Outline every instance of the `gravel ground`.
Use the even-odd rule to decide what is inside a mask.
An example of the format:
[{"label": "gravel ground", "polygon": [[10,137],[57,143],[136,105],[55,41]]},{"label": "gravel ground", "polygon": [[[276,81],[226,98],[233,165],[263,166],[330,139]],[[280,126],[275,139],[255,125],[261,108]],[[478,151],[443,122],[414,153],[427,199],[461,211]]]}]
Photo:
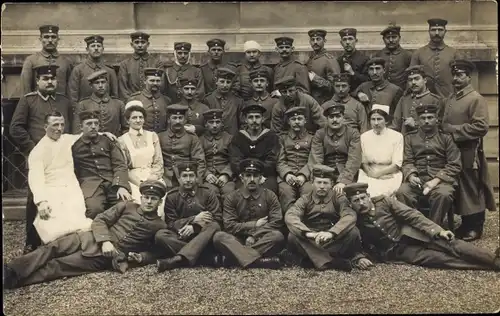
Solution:
[{"label": "gravel ground", "polygon": [[[24,288],[4,291],[4,314],[9,315],[95,315],[198,314],[248,314],[373,313],[463,313],[492,312],[500,310],[500,273],[484,271],[459,271],[428,269],[407,265],[381,264],[368,271],[354,271],[350,273],[331,271],[320,272],[298,268],[287,268],[280,271],[197,268],[175,270],[158,275],[154,266],[150,266],[133,269],[122,275],[110,272],[105,272],[29,286]],[[6,222],[4,226],[4,260],[10,261],[20,249],[24,238],[24,222]],[[498,244],[498,213],[487,213],[487,220],[483,239],[474,243],[494,251]]]}]

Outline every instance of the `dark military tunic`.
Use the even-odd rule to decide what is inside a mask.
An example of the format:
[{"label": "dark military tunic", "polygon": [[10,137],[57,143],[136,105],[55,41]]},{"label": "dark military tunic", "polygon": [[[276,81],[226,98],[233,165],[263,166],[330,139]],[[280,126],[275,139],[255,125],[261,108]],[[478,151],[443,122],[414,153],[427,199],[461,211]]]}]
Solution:
[{"label": "dark military tunic", "polygon": [[[303,92],[309,94],[310,90],[308,71],[307,67],[301,62],[297,60],[292,57],[286,61],[281,61],[275,65],[274,70],[273,84],[285,77],[290,76],[296,78],[297,88]],[[278,89],[274,85],[273,85],[274,89]]]},{"label": "dark military tunic", "polygon": [[[146,115],[144,124],[143,128],[146,130],[153,131],[157,133],[164,132],[167,128],[167,122],[168,118],[167,113],[167,106],[171,104],[170,99],[159,92],[153,95],[150,91],[143,90],[142,91],[133,93],[131,95],[127,102],[134,100],[142,101],[145,111],[146,109]],[[128,123],[125,124],[128,126]]]},{"label": "dark military tunic", "polygon": [[[259,96],[255,95],[252,97],[247,101],[245,101],[244,108],[247,104],[255,102],[260,105],[264,107],[266,111],[263,115],[263,125],[266,129],[271,127],[271,121],[273,108],[276,103],[277,105],[277,103],[279,99],[271,97],[269,93],[265,92],[267,93],[263,96]],[[241,123],[244,124],[244,122]]]},{"label": "dark military tunic", "polygon": [[144,68],[163,68],[162,63],[158,57],[146,53],[142,56],[134,54],[129,58],[121,62],[118,74],[119,92],[120,99],[124,101],[130,98],[132,93],[143,90],[145,86],[145,81]]},{"label": "dark military tunic", "polygon": [[191,161],[197,163],[198,167],[198,176],[200,180],[205,173],[205,159],[203,149],[197,136],[193,134],[187,133],[184,129],[180,133],[176,133],[169,128],[165,131],[158,134],[162,153],[164,168],[164,179],[168,189],[177,186],[177,178],[178,174],[177,165],[180,162],[184,162]]},{"label": "dark military tunic", "polygon": [[486,159],[483,149],[483,137],[487,134],[489,126],[488,119],[489,121],[488,106],[486,100],[476,91],[469,85],[460,91],[451,95],[449,98],[445,99],[445,105],[443,119],[443,124],[447,123],[452,125],[455,130],[452,134],[455,141],[461,153],[462,163],[462,171],[459,178],[459,190],[457,208],[457,213],[461,215],[471,215],[488,209],[492,211],[496,210],[496,205],[493,190],[489,178]]},{"label": "dark military tunic", "polygon": [[424,65],[424,72],[429,75],[433,82],[433,85],[437,94],[444,98],[448,97],[454,91],[452,82],[453,78],[451,73],[450,62],[457,59],[461,59],[461,56],[456,49],[449,46],[443,43],[439,46],[435,46],[433,43],[429,43],[413,52],[410,65],[412,66],[417,65]]},{"label": "dark military tunic", "polygon": [[407,75],[405,71],[410,65],[412,53],[405,49],[404,50],[400,45],[397,49],[393,50],[388,49],[387,47],[377,52],[374,57],[381,57],[386,61],[385,65],[386,77],[388,81],[400,87],[403,91],[406,90],[407,82]]},{"label": "dark military tunic", "polygon": [[[363,256],[359,254],[360,246],[359,234],[355,228],[357,216],[355,211],[349,206],[349,202],[344,194],[338,195],[334,191],[330,191],[327,196],[323,197],[317,196],[316,192],[311,192],[301,196],[287,212],[285,216],[285,222],[293,237],[289,239],[300,246],[305,253],[317,268],[321,267],[332,260],[331,253],[335,256],[350,258],[356,255],[357,259]],[[331,232],[334,236],[333,241],[321,246],[316,245],[314,241],[306,238],[306,233],[311,232],[319,232],[324,231]],[[352,238],[353,233],[355,234],[357,238]],[[339,244],[344,244],[344,247],[339,247]]]},{"label": "dark military tunic", "polygon": [[107,70],[108,94],[114,97],[118,97],[118,79],[115,70],[107,66],[101,61],[100,63],[96,63],[88,57],[87,59],[73,68],[68,84],[69,90],[69,95],[73,103],[76,103],[85,98],[90,97],[93,93],[91,85],[87,79],[88,76],[97,71],[103,70]]},{"label": "dark military tunic", "polygon": [[57,111],[61,113],[65,119],[65,127],[64,132],[69,133],[71,129],[71,120],[73,109],[70,99],[64,95],[57,93],[54,95],[44,97],[38,92],[32,92],[23,96],[19,101],[13,115],[10,126],[10,134],[23,153],[28,154],[43,137],[46,133],[44,128],[45,122],[45,116],[53,111]]},{"label": "dark military tunic", "polygon": [[337,59],[340,67],[341,73],[346,72],[344,68],[344,63],[349,63],[354,71],[354,75],[351,78],[350,87],[351,85],[351,91],[353,91],[362,83],[370,80],[367,73],[366,64],[368,62],[369,58],[359,51],[355,50],[350,56],[344,51]]},{"label": "dark military tunic", "polygon": [[177,103],[184,105],[188,107],[188,110],[186,116],[186,123],[194,125],[196,129],[196,135],[200,136],[205,132],[203,113],[211,109],[207,105],[196,100],[190,102],[186,102],[188,101],[183,99]]},{"label": "dark military tunic", "polygon": [[216,90],[216,77],[217,71],[220,67],[224,67],[225,66],[221,63],[217,64],[215,63],[211,60],[210,60],[199,67],[202,73],[204,85],[204,90],[206,96]]},{"label": "dark military tunic", "polygon": [[314,72],[317,76],[310,82],[311,90],[311,94],[316,101],[321,104],[330,99],[333,94],[333,74],[337,74],[340,73],[340,67],[335,57],[326,51],[326,49],[322,49],[319,53],[312,52],[306,64],[308,71]]},{"label": "dark military tunic", "polygon": [[235,64],[236,70],[236,76],[233,85],[233,89],[239,96],[245,100],[249,100],[253,95],[253,89],[250,78],[249,73],[254,70],[262,68],[270,75],[270,81],[268,84],[268,93],[273,86],[272,77],[273,79],[273,71],[270,67],[263,65],[259,62],[252,65],[245,61],[244,63],[240,64]]},{"label": "dark military tunic", "polygon": [[[342,103],[345,107],[344,114],[344,118],[346,125],[356,129],[362,134],[363,133],[371,128],[368,119],[366,110],[364,106],[357,100],[351,96],[347,96],[342,100],[336,96],[335,94],[331,100],[337,103]],[[321,105],[324,110],[331,102],[327,102]]]},{"label": "dark military tunic", "polygon": [[367,214],[359,214],[357,224],[361,234],[364,249],[378,261],[401,261],[411,264],[434,268],[473,269],[483,269],[488,270],[493,269],[494,255],[485,250],[470,243],[455,239],[450,242],[438,239],[436,235],[444,229],[428,219],[419,212],[392,198],[380,196],[372,199],[374,206]]},{"label": "dark military tunic", "polygon": [[99,121],[100,123],[99,132],[109,132],[117,136],[120,136],[125,127],[124,107],[125,107],[124,103],[116,97],[110,97],[107,95],[102,98],[97,97],[94,93],[91,96],[83,99],[77,104],[72,125],[73,133],[76,134],[81,132],[81,124],[79,114],[82,111],[91,111],[99,112]]},{"label": "dark military tunic", "polygon": [[318,130],[314,136],[312,141],[311,152],[308,162],[309,168],[309,173],[305,176],[309,177],[314,165],[319,164],[323,164],[336,169],[339,175],[336,182],[339,183],[349,184],[355,181],[355,177],[361,165],[361,149],[359,132],[355,129],[345,125],[340,130],[335,131],[328,127]]},{"label": "dark military tunic", "polygon": [[181,99],[180,87],[178,85],[178,78],[196,78],[198,81],[196,92],[196,98],[199,100],[203,100],[205,93],[204,80],[201,69],[191,64],[186,64],[181,66],[175,63],[174,65],[166,68],[164,73],[165,79],[165,88],[164,90],[166,95],[171,99],[172,103],[178,103]]},{"label": "dark military tunic", "polygon": [[51,53],[41,51],[27,57],[24,62],[20,77],[20,86],[21,88],[20,95],[24,95],[36,90],[36,75],[34,68],[42,65],[55,64],[60,67],[56,71],[57,85],[56,92],[69,97],[68,84],[73,66],[72,61],[66,57],[59,55],[58,51]]},{"label": "dark military tunic", "polygon": [[317,129],[322,128],[326,123],[326,119],[323,115],[323,110],[316,100],[308,94],[298,91],[295,101],[292,104],[286,105],[282,96],[277,103],[273,106],[271,124],[271,130],[278,134],[287,132],[289,128],[285,114],[287,110],[293,107],[306,107],[306,129],[311,133],[315,133]]},{"label": "dark military tunic", "polygon": [[353,92],[353,96],[357,98],[359,92],[365,93],[368,97],[370,101],[365,104],[364,105],[368,114],[371,110],[373,104],[387,105],[391,108],[389,114],[392,115],[396,108],[397,104],[403,93],[402,89],[386,80],[381,84],[376,87],[372,81],[368,81],[363,83]]},{"label": "dark military tunic", "polygon": [[[415,110],[417,106],[432,104],[437,105],[439,109],[438,116],[441,120],[443,114],[444,106],[442,98],[437,95],[432,93],[428,89],[424,93],[417,95],[411,93],[407,93],[401,97],[397,105],[393,115],[393,119],[390,127],[397,131],[401,132],[403,135],[411,131],[418,129],[419,117]],[[405,119],[411,117],[413,118],[415,122],[415,127],[411,127],[404,124]]]},{"label": "dark military tunic", "polygon": [[118,202],[116,195],[117,190],[121,187],[131,192],[128,175],[128,169],[123,155],[117,143],[102,135],[98,135],[95,139],[90,139],[84,136],[80,138],[73,144],[72,149],[76,177],[79,181],[84,196],[87,209],[86,216],[92,218]]},{"label": "dark military tunic", "polygon": [[454,193],[458,175],[461,170],[461,164],[460,153],[452,138],[451,134],[445,133],[438,130],[430,134],[425,133],[420,129],[407,133],[404,140],[404,155],[402,168],[404,181],[396,194],[399,200],[411,207],[418,208],[418,203],[417,198],[422,195],[422,188],[414,187],[409,184],[409,179],[412,174],[420,178],[423,183],[431,180],[438,177],[442,181],[428,193],[429,198],[430,210],[429,218],[439,225],[443,225],[446,213],[452,206]]},{"label": "dark military tunic", "polygon": [[167,226],[155,212],[146,213],[141,210],[139,205],[131,202],[120,202],[96,217],[92,224],[92,231],[73,233],[62,237],[28,254],[17,258],[9,263],[9,267],[13,268],[20,279],[20,285],[24,286],[47,281],[105,270],[112,268],[111,259],[102,255],[101,246],[103,242],[110,241],[120,253],[136,252],[141,254],[142,258],[141,264],[152,264],[158,255],[154,250],[154,237],[156,232]]},{"label": "dark military tunic", "polygon": [[223,114],[222,121],[224,125],[224,130],[231,135],[235,135],[239,131],[241,123],[241,119],[240,114],[243,107],[243,100],[232,92],[230,92],[224,95],[216,90],[211,93],[207,96],[203,102],[211,109],[220,109],[224,111]]},{"label": "dark military tunic", "polygon": [[206,172],[205,176],[209,173],[211,173],[218,177],[219,176],[224,174],[228,176],[229,179],[232,179],[233,173],[230,166],[229,151],[229,147],[232,137],[231,135],[226,132],[222,132],[217,135],[211,135],[208,131],[204,135],[200,136],[200,142],[205,154],[206,168]]}]

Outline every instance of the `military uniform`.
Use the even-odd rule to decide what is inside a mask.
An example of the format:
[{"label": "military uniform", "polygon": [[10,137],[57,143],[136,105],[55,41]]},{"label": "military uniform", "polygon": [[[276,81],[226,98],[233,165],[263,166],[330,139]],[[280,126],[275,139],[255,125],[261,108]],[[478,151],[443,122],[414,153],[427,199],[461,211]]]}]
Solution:
[{"label": "military uniform", "polygon": [[[486,159],[483,148],[483,137],[487,134],[489,125],[488,105],[485,99],[469,85],[445,99],[444,104],[443,126],[447,124],[451,125],[453,138],[461,153],[462,165],[462,171],[459,176],[459,187],[456,211],[459,215],[463,215],[462,222],[463,227],[482,232],[484,220],[484,210],[488,209],[492,211],[496,211],[496,205],[493,191],[489,178]],[[458,71],[464,67],[457,64]],[[469,220],[465,219],[469,216]]]},{"label": "military uniform", "polygon": [[[138,252],[142,257],[142,264],[152,263],[157,255],[153,250],[155,232],[167,226],[155,212],[144,212],[137,203],[126,202],[120,202],[96,217],[92,224],[92,231],[73,233],[62,237],[28,254],[15,259],[7,265],[15,272],[15,282],[19,287],[66,277],[76,276],[112,268],[116,259],[104,257],[101,250],[102,243],[107,241],[111,242],[119,253],[126,255],[130,252]],[[165,194],[165,187],[155,181],[145,181],[141,186],[141,192],[146,192],[160,196]]]},{"label": "military uniform", "polygon": [[[414,175],[421,179],[422,183],[438,178],[442,181],[428,193],[430,208],[429,218],[439,225],[443,226],[446,213],[453,205],[455,188],[457,184],[457,177],[461,170],[461,166],[460,153],[450,134],[439,131],[436,126],[436,131],[430,133],[426,133],[421,129],[410,132],[405,136],[404,143],[404,155],[402,168],[404,181],[396,193],[398,200],[413,208],[418,208],[417,199],[422,193],[421,188],[411,186],[409,182],[410,175]],[[419,113],[430,112],[437,112],[437,107],[432,108],[427,106],[423,106],[418,109]]]},{"label": "military uniform", "polygon": [[[273,82],[275,83],[281,80],[286,77],[291,76],[295,78],[297,82],[297,89],[301,91],[306,94],[310,93],[309,81],[308,74],[306,66],[299,61],[292,58],[287,61],[280,61],[274,68],[274,75]],[[274,85],[275,90],[278,88]]]},{"label": "military uniform", "polygon": [[143,91],[132,93],[130,97],[127,102],[134,100],[141,101],[146,112],[145,122],[143,128],[146,130],[153,131],[157,133],[164,132],[167,128],[167,122],[168,118],[167,113],[167,106],[170,105],[170,101],[168,97],[165,96],[159,92],[152,94],[150,91],[142,90]]},{"label": "military uniform", "polygon": [[[260,105],[264,107],[266,111],[263,115],[263,125],[266,129],[271,127],[272,112],[274,105],[278,102],[278,98],[271,97],[270,93],[266,91],[262,94],[259,95],[258,93],[254,91],[253,87],[250,83],[253,93],[253,96],[244,102],[244,106],[255,103]],[[268,90],[272,79],[270,69],[266,70],[263,66],[261,69],[253,70],[249,73],[250,82],[254,79],[259,78],[266,78],[268,83]]]},{"label": "military uniform", "polygon": [[[410,132],[418,129],[419,119],[416,113],[415,109],[419,106],[429,104],[433,104],[439,106],[438,117],[440,118],[442,117],[444,105],[443,104],[443,100],[438,95],[431,93],[428,89],[426,91],[420,94],[416,95],[412,93],[408,93],[401,97],[397,105],[393,115],[393,119],[390,127],[395,130],[401,132],[403,135]],[[410,117],[414,118],[415,123],[415,127],[408,126],[404,124],[404,120]]]},{"label": "military uniform", "polygon": [[99,112],[100,132],[109,132],[117,136],[121,135],[125,125],[124,109],[125,107],[123,102],[116,97],[104,96],[100,98],[93,93],[91,96],[83,99],[77,104],[72,125],[73,133],[76,134],[81,132],[81,123],[79,117],[79,113],[83,111],[91,111]]},{"label": "military uniform", "polygon": [[[441,240],[437,235],[444,229],[425,217],[418,211],[409,207],[395,199],[383,196],[372,197],[373,207],[365,214],[358,214],[357,225],[360,231],[363,244],[363,247],[372,259],[383,262],[397,261],[426,267],[435,268],[498,270],[494,262],[494,255],[483,249],[472,244],[456,239],[449,241]],[[354,195],[350,187],[346,186],[344,190],[348,196]]]},{"label": "military uniform", "polygon": [[[287,134],[280,135],[280,150],[277,161],[279,199],[284,213],[286,212],[291,205],[295,202],[297,198],[311,191],[311,185],[306,176],[308,167],[307,164],[310,152],[313,135],[310,134],[305,130],[297,134],[295,131],[291,130]],[[295,176],[303,175],[307,181],[300,187],[289,185],[286,181],[286,177],[289,173]],[[304,115],[306,108],[294,107],[287,111],[287,116]]]},{"label": "military uniform", "polygon": [[273,85],[273,71],[270,67],[263,65],[259,62],[252,64],[245,62],[241,64],[232,64],[236,69],[236,75],[235,80],[233,84],[233,90],[242,98],[246,101],[251,99],[254,94],[252,85],[251,80],[250,73],[254,71],[264,72],[267,73],[268,79],[268,92],[270,91]]},{"label": "military uniform", "polygon": [[[164,166],[164,176],[163,178],[168,189],[178,186],[177,175],[178,177],[177,164],[181,162],[191,161],[197,163],[197,169],[200,180],[205,173],[205,159],[203,149],[197,136],[187,132],[183,129],[179,132],[174,131],[170,127],[167,130],[158,134],[161,148]],[[172,105],[168,107],[169,113],[184,114],[187,112],[187,107],[176,105]]]},{"label": "military uniform", "polygon": [[[326,119],[322,113],[322,109],[316,100],[308,94],[298,91],[294,102],[290,104],[285,104],[284,97],[280,97],[279,101],[273,106],[271,124],[271,130],[278,134],[287,132],[289,128],[285,116],[285,112],[292,107],[302,107],[306,108],[305,118],[306,116],[306,130],[311,133],[315,133],[318,128],[322,128],[326,123]],[[293,77],[285,77],[275,83],[278,89],[286,89],[296,85],[297,83]]]},{"label": "military uniform", "polygon": [[360,102],[348,95],[345,98],[341,99],[338,96],[334,95],[332,99],[328,101],[321,105],[323,110],[333,104],[343,104],[345,108],[344,117],[346,125],[358,130],[360,134],[361,134],[370,129],[370,126],[368,121],[366,109]]},{"label": "military uniform", "polygon": [[[308,162],[309,168],[309,173],[305,176],[309,177],[313,166],[317,164],[323,164],[332,168],[336,169],[336,183],[341,183],[348,184],[355,181],[355,177],[361,165],[361,153],[360,136],[357,130],[346,125],[336,131],[328,127],[323,128],[317,131],[312,140],[311,151]],[[332,111],[334,107],[325,109],[325,111]]]},{"label": "military uniform", "polygon": [[[241,188],[230,193],[224,200],[223,215],[224,231],[216,233],[213,240],[215,248],[223,254],[232,259],[236,259],[240,266],[247,267],[262,257],[269,257],[275,255],[282,250],[284,242],[283,234],[280,231],[283,225],[283,220],[281,208],[277,196],[273,192],[260,186],[256,191],[252,192],[245,188]],[[239,167],[243,172],[249,172],[259,175],[262,171],[262,163],[253,159],[241,160]],[[268,219],[267,223],[259,227],[256,226],[257,221],[266,216]],[[245,245],[247,237],[254,237],[255,243],[251,245]]]},{"label": "military uniform", "polygon": [[[69,92],[69,96],[74,103],[76,103],[83,99],[91,96],[93,92],[92,88],[89,84],[87,77],[96,72],[102,70],[106,70],[107,74],[108,74],[106,78],[108,83],[109,95],[114,97],[118,97],[118,82],[117,75],[114,69],[105,65],[101,59],[97,60],[94,60],[89,56],[86,60],[75,66],[71,73],[68,84]],[[93,43],[103,43],[104,37],[98,36],[90,36],[85,39],[87,46]]]},{"label": "military uniform", "polygon": [[[315,268],[320,269],[337,257],[356,260],[363,257],[360,253],[361,249],[361,243],[359,233],[355,227],[356,221],[356,214],[351,208],[345,195],[339,195],[331,190],[323,197],[317,195],[316,190],[301,196],[291,207],[287,212],[285,216],[285,222],[290,232],[288,238],[288,242],[291,247],[297,249],[299,253],[309,258],[312,262]],[[312,240],[306,237],[306,233],[311,232],[319,232],[326,231],[333,234],[333,239],[322,245],[318,245]],[[335,176],[333,169],[323,166],[315,166],[313,173],[315,177],[324,177],[331,178]]]},{"label": "military uniform", "polygon": [[[139,55],[135,53],[129,58],[121,62],[119,66],[118,78],[120,99],[124,101],[129,99],[132,93],[143,90],[145,86],[145,75],[144,70],[147,68],[163,68],[163,65],[159,57],[153,56],[146,52],[145,54]],[[142,39],[149,40],[150,35],[142,32],[135,32],[130,35],[132,41],[136,39]]]},{"label": "military uniform", "polygon": [[[222,60],[217,61],[211,59],[200,66],[201,73],[202,73],[205,91],[205,94],[209,94],[216,90],[216,84],[217,70],[222,67],[223,67]],[[223,39],[212,39],[206,42],[209,50],[213,47],[221,47],[224,51],[224,47],[226,43]],[[222,55],[221,58],[222,59]]]},{"label": "military uniform", "polygon": [[[118,145],[103,135],[99,135],[94,139],[90,139],[84,135],[76,141],[72,147],[72,152],[74,161],[75,173],[80,184],[85,200],[87,210],[86,216],[93,219],[109,207],[118,202],[116,195],[117,190],[121,187],[131,193],[131,190],[128,179],[128,169],[123,155]],[[98,116],[91,112],[80,112],[80,119],[82,121],[91,118],[97,118]]]},{"label": "military uniform", "polygon": [[[178,104],[185,106],[188,108],[186,115],[186,123],[191,124],[195,126],[195,131],[198,136],[203,135],[204,131],[203,113],[209,110],[208,106],[200,102],[194,98],[192,100],[188,100],[183,97],[182,96]],[[178,83],[181,88],[187,85],[198,86],[199,82],[196,78],[189,78],[180,78]]]},{"label": "military uniform", "polygon": [[[155,242],[163,251],[163,255],[170,256],[180,255],[187,260],[189,266],[194,266],[200,259],[204,259],[212,255],[212,238],[215,233],[220,230],[220,224],[222,220],[222,212],[219,200],[214,192],[207,187],[203,186],[198,186],[192,190],[188,190],[181,187],[170,190],[165,198],[165,221],[169,229],[160,230],[156,233]],[[194,233],[186,238],[182,238],[178,233],[185,225],[192,225],[194,229]],[[202,212],[211,212],[213,219],[212,221],[196,221],[195,216]],[[179,172],[189,170],[189,163],[179,167]]]}]

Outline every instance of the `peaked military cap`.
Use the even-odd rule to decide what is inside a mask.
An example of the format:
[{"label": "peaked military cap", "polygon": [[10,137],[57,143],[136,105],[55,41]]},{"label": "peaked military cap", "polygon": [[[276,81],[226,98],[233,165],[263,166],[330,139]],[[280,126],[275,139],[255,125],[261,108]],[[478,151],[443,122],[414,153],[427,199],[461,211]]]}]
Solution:
[{"label": "peaked military cap", "polygon": [[132,41],[136,39],[142,39],[148,41],[150,37],[150,35],[144,32],[138,31],[137,32],[131,33],[130,36]]},{"label": "peaked military cap", "polygon": [[87,80],[90,82],[92,82],[98,79],[104,78],[107,80],[108,77],[107,76],[108,74],[106,70],[102,69],[97,71],[96,71],[91,74],[87,77]]},{"label": "peaked military cap", "polygon": [[193,77],[183,77],[178,79],[179,85],[182,87],[189,85],[197,86],[199,82],[197,78]]},{"label": "peaked military cap", "polygon": [[267,68],[261,67],[258,69],[252,70],[249,74],[250,79],[252,80],[259,77],[268,79],[269,81],[271,76],[271,75],[268,70],[265,69]]},{"label": "peaked military cap", "polygon": [[324,116],[328,116],[331,114],[336,114],[340,113],[343,114],[345,110],[345,106],[343,104],[333,101],[329,101],[324,105],[323,114]]},{"label": "peaked military cap", "polygon": [[293,45],[294,39],[289,37],[279,37],[274,39],[277,46],[284,45]]},{"label": "peaked military cap", "polygon": [[428,20],[427,21],[428,25],[429,23],[429,27],[435,27],[440,26],[445,27],[447,25],[448,21],[440,18],[433,18]]},{"label": "peaked military cap", "polygon": [[222,47],[224,49],[226,42],[224,40],[220,39],[210,39],[212,40],[208,40],[206,43],[209,49],[213,47]]},{"label": "peaked military cap", "polygon": [[431,113],[435,114],[438,112],[439,108],[436,104],[423,104],[416,107],[415,110],[418,116],[419,115],[426,113]]},{"label": "peaked military cap", "polygon": [[56,74],[56,72],[59,67],[59,66],[55,64],[51,64],[49,65],[44,65],[38,66],[34,68],[35,72],[40,76],[41,75],[49,75],[51,74],[55,76]]},{"label": "peaked military cap", "polygon": [[356,37],[357,33],[357,30],[354,28],[344,28],[339,31],[339,34],[341,38],[345,36],[352,36]]},{"label": "peaked military cap", "polygon": [[211,109],[204,112],[203,115],[205,122],[209,120],[220,119],[222,119],[224,111],[221,109]]},{"label": "peaked military cap", "polygon": [[99,119],[99,111],[95,111],[85,110],[78,113],[79,117],[79,118],[81,122],[82,122],[89,119]]},{"label": "peaked military cap", "polygon": [[386,60],[381,57],[374,57],[367,61],[366,66],[367,67],[369,67],[371,65],[382,65],[380,66],[385,67]]},{"label": "peaked military cap", "polygon": [[329,167],[325,165],[319,164],[317,164],[313,166],[313,168],[312,173],[314,177],[325,178],[334,178],[336,175],[336,169]]},{"label": "peaked military cap", "polygon": [[167,190],[165,184],[162,182],[158,180],[146,180],[140,183],[139,190],[141,194],[152,194],[157,196],[161,198],[165,195]]},{"label": "peaked military cap", "polygon": [[415,66],[411,66],[405,69],[405,72],[407,76],[418,74],[425,76],[424,66],[422,65],[413,65]]},{"label": "peaked military cap", "polygon": [[41,34],[46,33],[53,33],[58,34],[59,30],[59,27],[55,25],[43,25],[39,27],[39,29]]},{"label": "peaked military cap", "polygon": [[191,51],[191,47],[192,47],[191,43],[187,42],[175,42],[174,45],[174,50],[179,51],[187,51],[187,52]]},{"label": "peaked military cap", "polygon": [[402,27],[391,24],[382,31],[379,33],[383,36],[388,35],[400,35],[401,28]]},{"label": "peaked military cap", "polygon": [[167,106],[167,113],[171,114],[182,115],[186,115],[184,114],[188,111],[189,107],[181,104],[174,104]]},{"label": "peaked military cap", "polygon": [[300,115],[305,115],[306,113],[306,108],[302,106],[297,106],[289,109],[285,112],[285,116],[288,118]]},{"label": "peaked military cap", "polygon": [[226,67],[222,67],[216,70],[216,77],[218,78],[222,78],[232,80],[236,75],[236,74],[233,70]]},{"label": "peaked military cap", "polygon": [[366,193],[368,188],[368,184],[364,183],[350,183],[352,184],[347,184],[343,189],[343,190],[347,197],[349,197],[360,194],[365,193]]},{"label": "peaked military cap", "polygon": [[468,74],[472,73],[475,69],[475,65],[471,62],[467,60],[461,59],[457,60],[455,60],[450,63],[451,71],[453,73],[455,73],[464,72]]},{"label": "peaked military cap", "polygon": [[286,89],[291,87],[296,86],[297,82],[296,83],[296,78],[292,76],[286,76],[275,82],[275,87],[278,89]]},{"label": "peaked military cap", "polygon": [[154,68],[145,68],[144,71],[144,75],[147,76],[151,76],[162,77],[164,72],[162,69]]},{"label": "peaked military cap", "polygon": [[313,29],[309,31],[308,32],[308,36],[311,37],[318,36],[324,38],[326,37],[327,31],[322,29]]},{"label": "peaked military cap", "polygon": [[98,35],[92,35],[87,37],[83,40],[89,45],[93,43],[99,43],[103,44],[104,38],[102,36]]},{"label": "peaked military cap", "polygon": [[333,82],[345,82],[349,83],[351,78],[351,75],[348,73],[342,73],[338,74],[333,74]]},{"label": "peaked military cap", "polygon": [[179,162],[177,165],[177,167],[179,174],[184,171],[192,171],[196,173],[197,173],[197,170],[198,166],[196,162],[192,161],[185,161],[183,162]]},{"label": "peaked military cap", "polygon": [[244,114],[253,113],[260,113],[262,114],[266,112],[267,111],[266,108],[259,104],[253,101],[251,101],[240,111]]},{"label": "peaked military cap", "polygon": [[242,160],[239,165],[240,172],[260,173],[262,173],[263,167],[264,167],[261,161],[253,158],[249,158]]}]

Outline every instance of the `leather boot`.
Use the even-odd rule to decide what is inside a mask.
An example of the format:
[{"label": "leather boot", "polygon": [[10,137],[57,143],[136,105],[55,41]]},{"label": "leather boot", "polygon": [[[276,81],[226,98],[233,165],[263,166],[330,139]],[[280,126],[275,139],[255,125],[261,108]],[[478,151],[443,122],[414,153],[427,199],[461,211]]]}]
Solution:
[{"label": "leather boot", "polygon": [[175,256],[167,259],[165,259],[157,260],[157,269],[158,273],[161,273],[167,270],[170,270],[181,267],[184,265],[184,260],[182,256],[178,255]]}]

